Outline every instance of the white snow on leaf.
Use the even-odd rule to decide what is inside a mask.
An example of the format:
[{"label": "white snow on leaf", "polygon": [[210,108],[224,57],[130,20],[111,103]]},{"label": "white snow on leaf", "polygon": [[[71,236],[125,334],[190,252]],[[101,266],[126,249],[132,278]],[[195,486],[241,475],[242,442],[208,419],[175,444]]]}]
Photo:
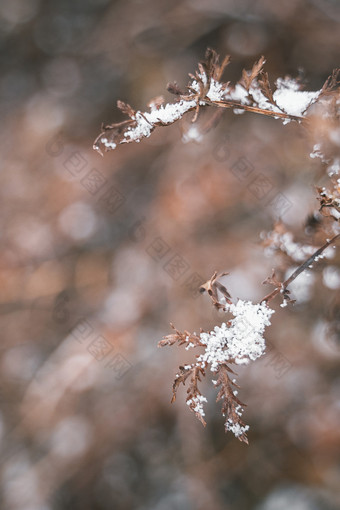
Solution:
[{"label": "white snow on leaf", "polygon": [[265,348],[265,342],[263,335],[266,326],[270,325],[270,316],[275,312],[264,303],[259,304],[238,300],[236,304],[227,305],[226,309],[234,315],[234,319],[230,321],[229,327],[225,322],[215,328],[209,333],[201,333],[200,338],[202,343],[206,345],[205,352],[199,356],[197,361],[203,365],[209,364],[212,372],[216,372],[220,364],[227,362],[232,359],[238,364],[247,364],[250,360],[254,360],[264,354]]},{"label": "white snow on leaf", "polygon": [[236,438],[244,434],[249,430],[249,426],[248,425],[242,426],[238,423],[234,423],[231,419],[228,419],[226,423],[226,429],[234,433],[234,434]]},{"label": "white snow on leaf", "polygon": [[106,137],[102,137],[101,140],[102,143],[107,147],[111,149],[115,149],[116,148],[116,144],[114,142],[110,142]]},{"label": "white snow on leaf", "polygon": [[193,397],[186,402],[188,406],[190,406],[194,412],[198,413],[201,417],[204,417],[205,415],[203,407],[203,403],[207,401],[206,397],[203,396],[198,394],[198,395]]},{"label": "white snow on leaf", "polygon": [[240,103],[248,105],[249,103],[248,94],[246,90],[242,85],[238,84],[236,84],[235,88],[228,93],[228,95],[227,99],[231,99],[235,101],[239,101]]},{"label": "white snow on leaf", "polygon": [[289,78],[285,79],[279,78],[276,83],[278,89],[274,92],[273,97],[278,106],[288,114],[295,116],[303,116],[305,111],[318,97],[321,91],[310,92],[299,90],[299,85],[296,81]]},{"label": "white snow on leaf", "polygon": [[136,122],[136,126],[127,130],[124,138],[137,141],[144,137],[149,137],[156,123],[170,124],[179,119],[188,111],[192,108],[196,106],[196,102],[194,100],[186,101],[182,100],[176,103],[170,103],[160,107],[159,109],[153,109],[152,111],[143,113],[138,111],[135,118]]},{"label": "white snow on leaf", "polygon": [[256,82],[253,82],[252,87],[251,85],[250,92],[251,94],[254,98],[257,103],[258,106],[263,109],[275,112],[280,112],[280,109],[275,106],[269,102],[269,101],[263,93]]},{"label": "white snow on leaf", "polygon": [[223,88],[223,84],[213,79],[211,79],[209,90],[207,94],[206,94],[208,98],[212,101],[219,101],[224,99],[225,93],[225,92]]},{"label": "white snow on leaf", "polygon": [[[225,95],[224,84],[215,80],[211,78],[209,87],[209,91],[206,93],[206,97],[212,101],[219,101],[225,99]],[[190,84],[190,86],[195,92],[200,93],[200,85],[195,79]],[[206,75],[200,75],[204,84],[207,85],[207,79]]]}]

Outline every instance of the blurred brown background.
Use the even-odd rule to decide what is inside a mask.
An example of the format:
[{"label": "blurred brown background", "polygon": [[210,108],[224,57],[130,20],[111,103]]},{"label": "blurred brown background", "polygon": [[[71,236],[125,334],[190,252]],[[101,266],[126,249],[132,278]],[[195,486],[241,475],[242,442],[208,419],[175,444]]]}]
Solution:
[{"label": "blurred brown background", "polygon": [[[267,335],[270,348],[264,359],[237,371],[241,398],[248,406],[243,418],[250,425],[249,448],[225,432],[210,375],[201,387],[208,398],[206,430],[186,408],[184,387],[174,405],[170,405],[172,382],[178,365],[191,359],[192,351],[156,348],[158,339],[170,332],[170,320],[180,329],[207,330],[223,320],[205,297],[197,295],[198,286],[216,270],[231,272],[226,282],[233,296],[258,301],[270,289],[260,285],[281,259],[265,258],[260,242],[260,232],[269,229],[279,216],[302,242],[319,245],[323,236],[304,228],[305,217],[317,207],[313,185],[323,179],[319,161],[309,159],[311,144],[301,127],[250,114],[236,115],[227,111],[218,126],[197,143],[180,140],[190,124],[190,117],[168,128],[161,128],[141,143],[122,146],[102,158],[91,149],[102,122],[119,122],[123,117],[114,105],[119,98],[142,110],[151,98],[163,93],[169,80],[184,86],[208,46],[233,57],[224,79],[234,82],[263,53],[271,81],[287,74],[305,76],[310,90],[317,90],[338,64],[340,5],[336,0],[291,0],[287,2],[232,0],[188,0],[164,2],[153,0],[77,0],[65,1],[13,0],[0,3],[1,57],[1,213],[0,296],[1,330],[0,372],[1,508],[8,510],[180,510],[184,509],[331,510],[340,507],[340,420],[339,335],[330,330],[328,322],[339,320],[339,255],[320,263],[311,276],[297,280],[293,290],[298,302],[293,308],[277,308]],[[209,119],[210,111],[203,112],[197,125]]]}]

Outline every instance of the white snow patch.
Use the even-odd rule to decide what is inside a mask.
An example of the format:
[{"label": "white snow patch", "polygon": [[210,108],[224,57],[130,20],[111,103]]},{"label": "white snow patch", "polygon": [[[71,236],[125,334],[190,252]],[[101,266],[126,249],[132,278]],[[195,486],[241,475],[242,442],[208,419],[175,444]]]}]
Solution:
[{"label": "white snow patch", "polygon": [[263,333],[266,326],[270,325],[270,316],[275,312],[264,303],[257,304],[247,301],[238,300],[236,304],[227,305],[226,308],[235,316],[228,327],[224,322],[221,326],[217,326],[209,333],[201,333],[200,338],[202,343],[206,346],[205,353],[198,357],[198,362],[205,364],[210,364],[210,368],[212,372],[216,372],[220,364],[232,359],[238,364],[247,364],[250,360],[254,360],[263,355],[265,350],[265,341],[263,337]]},{"label": "white snow patch", "polygon": [[187,101],[182,100],[176,103],[167,104],[151,111],[143,113],[139,111],[136,114],[135,119],[137,123],[135,127],[128,129],[125,133],[125,138],[137,141],[144,137],[149,137],[156,123],[160,122],[164,124],[170,124],[179,119],[188,111],[192,108],[196,106],[195,100]]},{"label": "white snow patch", "polygon": [[204,417],[205,413],[203,407],[203,403],[207,401],[206,397],[205,397],[201,395],[197,395],[190,399],[186,402],[188,406],[192,406],[193,411],[197,413],[202,417]]},{"label": "white snow patch", "polygon": [[321,91],[309,92],[299,90],[299,85],[296,81],[289,78],[284,79],[280,78],[276,81],[277,90],[274,92],[273,97],[278,106],[288,114],[302,117],[305,111],[318,97]]},{"label": "white snow patch", "polygon": [[234,423],[231,419],[228,419],[226,423],[226,429],[234,433],[234,434],[236,438],[244,434],[249,430],[249,426],[248,425],[242,426],[238,423]]},{"label": "white snow patch", "polygon": [[225,93],[224,89],[223,88],[223,84],[213,79],[211,79],[209,90],[207,94],[205,95],[212,101],[220,101],[224,99]]},{"label": "white snow patch", "polygon": [[246,90],[242,85],[238,84],[236,84],[235,88],[228,93],[228,99],[233,99],[231,100],[237,101],[243,104],[249,104],[248,94]]}]

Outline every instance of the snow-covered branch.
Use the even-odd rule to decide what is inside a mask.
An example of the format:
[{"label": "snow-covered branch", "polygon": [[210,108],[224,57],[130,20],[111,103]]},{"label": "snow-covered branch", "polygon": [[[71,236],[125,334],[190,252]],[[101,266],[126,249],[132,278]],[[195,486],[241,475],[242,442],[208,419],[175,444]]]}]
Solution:
[{"label": "snow-covered branch", "polygon": [[225,58],[220,66],[219,57],[214,50],[207,49],[205,61],[199,64],[195,75],[189,74],[190,80],[184,93],[176,84],[168,84],[167,90],[176,95],[175,102],[165,103],[164,97],[160,96],[150,101],[148,111],[136,111],[128,104],[118,101],[118,106],[130,119],[120,123],[103,126],[101,132],[94,142],[93,148],[101,154],[105,151],[115,149],[117,145],[134,141],[138,142],[142,139],[150,136],[157,127],[170,125],[179,120],[190,111],[195,111],[192,121],[196,121],[201,107],[214,107],[231,109],[237,114],[247,111],[283,120],[284,124],[294,121],[301,122],[307,115],[309,108],[328,93],[334,85],[334,80],[328,80],[322,89],[315,91],[303,91],[301,83],[291,78],[279,78],[276,82],[276,90],[272,91],[267,74],[263,72],[264,57],[254,64],[253,68],[249,71],[244,70],[241,79],[234,86],[227,82],[222,81],[222,75],[230,60],[229,56]]}]

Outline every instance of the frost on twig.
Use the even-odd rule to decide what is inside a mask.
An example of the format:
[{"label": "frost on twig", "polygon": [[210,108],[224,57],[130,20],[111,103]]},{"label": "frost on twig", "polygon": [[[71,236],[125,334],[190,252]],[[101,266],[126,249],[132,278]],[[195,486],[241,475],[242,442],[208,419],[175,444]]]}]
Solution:
[{"label": "frost on twig", "polygon": [[281,119],[285,123],[293,121],[302,121],[306,116],[310,106],[326,96],[337,84],[337,74],[335,73],[327,80],[321,90],[312,92],[302,90],[302,86],[297,80],[290,78],[279,78],[276,82],[276,88],[274,92],[271,88],[268,75],[262,71],[266,60],[262,57],[255,63],[250,71],[243,70],[241,79],[234,86],[227,82],[222,81],[222,76],[230,61],[230,56],[225,57],[221,65],[219,61],[219,57],[213,49],[207,49],[205,57],[205,61],[198,64],[198,70],[194,74],[189,74],[190,80],[184,92],[176,83],[168,84],[167,89],[176,96],[175,102],[165,103],[164,98],[160,96],[149,102],[149,111],[134,110],[131,106],[118,100],[117,107],[130,118],[125,121],[109,125],[102,126],[101,132],[94,142],[93,148],[100,153],[114,149],[120,144],[134,141],[138,142],[145,137],[149,137],[156,127],[169,125],[179,120],[190,111],[195,112],[191,122],[196,122],[201,107],[213,106],[220,108],[231,108],[237,114],[248,111]]},{"label": "frost on twig", "polygon": [[[206,400],[198,388],[198,383],[205,374],[207,368],[218,377],[213,382],[216,387],[220,387],[216,401],[223,400],[222,413],[225,418],[225,431],[231,431],[241,441],[248,443],[246,432],[250,428],[243,423],[241,417],[245,406],[237,397],[237,385],[235,379],[231,380],[230,375],[234,373],[229,365],[234,364],[248,364],[264,354],[265,350],[265,341],[263,335],[266,326],[270,325],[270,317],[275,312],[265,304],[254,304],[250,302],[239,300],[233,305],[229,292],[217,279],[217,274],[215,273],[202,287],[210,296],[214,305],[232,315],[233,318],[216,327],[209,333],[201,331],[200,335],[179,332],[172,326],[175,332],[159,342],[159,346],[172,345],[176,343],[180,345],[187,344],[187,348],[203,347],[203,352],[197,355],[194,363],[180,367],[174,382],[172,402],[175,401],[178,387],[189,379],[187,403],[198,419],[205,425],[203,405]],[[222,294],[223,303],[218,301],[217,288]]]}]

